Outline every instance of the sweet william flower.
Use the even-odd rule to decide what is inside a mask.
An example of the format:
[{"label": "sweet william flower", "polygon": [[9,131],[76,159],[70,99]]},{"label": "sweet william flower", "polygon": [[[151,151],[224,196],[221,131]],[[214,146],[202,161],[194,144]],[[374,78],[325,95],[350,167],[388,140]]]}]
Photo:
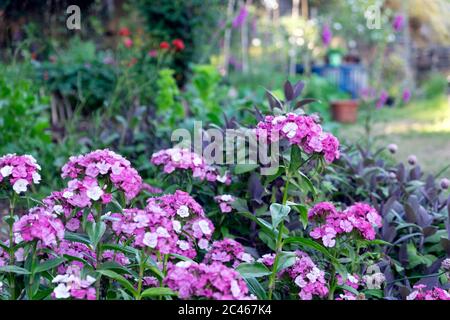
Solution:
[{"label": "sweet william flower", "polygon": [[13,190],[18,194],[22,193],[20,192],[25,192],[27,191],[28,181],[24,179],[18,179],[14,184],[13,186]]},{"label": "sweet william flower", "polygon": [[166,50],[170,49],[170,44],[168,42],[164,41],[162,42],[161,42],[159,46],[160,48],[161,49]]},{"label": "sweet william flower", "polygon": [[174,39],[172,42],[172,44],[177,51],[181,51],[185,49],[185,45],[183,41],[180,39]]}]

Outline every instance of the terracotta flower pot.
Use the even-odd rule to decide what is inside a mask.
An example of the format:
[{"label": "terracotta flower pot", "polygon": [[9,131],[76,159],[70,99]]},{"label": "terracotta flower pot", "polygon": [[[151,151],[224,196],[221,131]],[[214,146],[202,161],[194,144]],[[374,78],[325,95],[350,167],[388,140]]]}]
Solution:
[{"label": "terracotta flower pot", "polygon": [[357,100],[339,100],[331,102],[331,109],[333,120],[344,123],[355,123],[357,120],[358,111],[359,103]]}]

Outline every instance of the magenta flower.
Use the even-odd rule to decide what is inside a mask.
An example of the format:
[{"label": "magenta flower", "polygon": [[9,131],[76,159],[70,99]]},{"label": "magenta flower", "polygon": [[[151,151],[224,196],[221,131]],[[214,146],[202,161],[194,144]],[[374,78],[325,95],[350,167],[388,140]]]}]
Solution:
[{"label": "magenta flower", "polygon": [[379,97],[378,101],[376,103],[376,108],[379,109],[383,107],[386,103],[388,99],[389,96],[387,92],[388,91],[382,90]]},{"label": "magenta flower", "polygon": [[249,291],[245,282],[237,271],[227,267],[219,262],[215,262],[211,264],[197,263],[182,261],[174,265],[169,268],[167,276],[164,280],[165,284],[173,290],[178,292],[180,299],[204,298],[218,300],[243,300],[254,299],[249,295]]},{"label": "magenta flower", "polygon": [[[106,193],[105,188],[114,188],[123,192],[128,200],[134,199],[141,190],[142,179],[134,168],[132,168],[130,162],[123,157],[107,149],[90,152],[84,155],[70,157],[69,162],[62,167],[62,177],[75,179],[69,182],[69,186],[65,198],[70,199],[73,205],[82,208],[90,205],[90,200],[97,201]],[[105,184],[101,187],[98,183],[97,179],[105,180]],[[75,191],[75,199],[71,196]]]},{"label": "magenta flower", "polygon": [[238,14],[235,18],[232,23],[232,27],[235,28],[241,27],[245,22],[248,15],[248,11],[245,5],[241,7]]},{"label": "magenta flower", "polygon": [[404,103],[408,103],[410,101],[411,97],[411,91],[408,89],[406,87],[403,91],[402,96],[402,100]]},{"label": "magenta flower", "polygon": [[333,36],[332,33],[331,29],[328,24],[324,24],[323,28],[322,29],[322,35],[321,33],[322,42],[325,46],[329,46],[331,42]]},{"label": "magenta flower", "polygon": [[415,290],[410,293],[406,298],[406,300],[450,300],[450,293],[445,290],[438,287],[434,287],[430,290],[423,290],[427,287],[424,285],[415,285],[414,288]]},{"label": "magenta flower", "polygon": [[395,32],[398,32],[402,30],[404,26],[404,19],[403,15],[399,14],[395,16],[393,21],[392,26]]},{"label": "magenta flower", "polygon": [[7,154],[7,155],[0,157],[0,183],[8,183],[17,194],[27,191],[28,187],[33,184],[39,184],[41,179],[39,172],[38,172],[41,168],[34,158],[30,155],[17,156],[16,154]]},{"label": "magenta flower", "polygon": [[43,246],[54,246],[56,243],[64,238],[64,226],[62,222],[51,213],[40,207],[37,207],[30,209],[29,213],[21,217],[13,226],[14,237],[16,243],[36,241],[40,241]]},{"label": "magenta flower", "polygon": [[309,211],[308,216],[311,221],[317,223],[310,233],[310,236],[315,239],[321,239],[325,247],[334,247],[336,243],[336,237],[343,235],[348,234],[355,230],[365,239],[370,240],[375,239],[376,232],[374,228],[381,227],[382,223],[381,217],[376,210],[367,204],[363,203],[357,203],[342,212],[337,211],[332,204],[326,202],[317,204]]},{"label": "magenta flower", "polygon": [[254,258],[250,254],[246,253],[243,246],[238,242],[232,239],[226,238],[220,241],[214,241],[211,246],[211,248],[205,256],[203,262],[205,263],[220,262],[230,267],[236,268],[240,263],[249,263],[254,261]]},{"label": "magenta flower", "polygon": [[297,144],[305,153],[310,154],[316,153],[323,155],[326,161],[330,163],[339,158],[340,154],[339,149],[339,143],[338,139],[328,132],[323,132],[322,127],[317,123],[314,117],[303,115],[297,115],[293,113],[289,113],[284,116],[266,116],[264,121],[259,122],[255,130],[258,137],[268,138],[269,142],[284,139],[288,140],[290,144]]},{"label": "magenta flower", "polygon": [[226,194],[222,195],[221,195],[214,197],[214,199],[219,205],[220,209],[222,213],[228,213],[232,211],[232,207],[233,206],[229,205],[235,201],[235,199],[233,196]]},{"label": "magenta flower", "polygon": [[153,154],[150,162],[155,165],[163,165],[164,174],[165,173],[169,174],[177,170],[184,171],[184,170],[191,171],[193,178],[196,178],[202,181],[206,180],[210,182],[216,182],[223,183],[227,185],[231,184],[231,175],[226,171],[222,176],[216,167],[207,164],[205,159],[201,156],[193,152],[186,148],[172,148],[170,149],[161,150]]}]

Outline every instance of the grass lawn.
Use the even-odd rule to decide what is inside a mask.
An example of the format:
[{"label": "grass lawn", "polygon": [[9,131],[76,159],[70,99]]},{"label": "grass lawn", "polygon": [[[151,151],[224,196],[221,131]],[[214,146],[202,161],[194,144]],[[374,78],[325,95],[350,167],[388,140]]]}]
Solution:
[{"label": "grass lawn", "polygon": [[[405,106],[393,109],[387,108],[375,112],[373,129],[374,142],[375,146],[386,146],[391,143],[397,144],[399,148],[395,158],[399,161],[406,161],[407,157],[412,154],[416,155],[420,164],[424,170],[435,174],[447,167],[441,176],[450,178],[450,157],[450,96],[437,98],[427,101],[414,101]],[[338,131],[338,136],[349,143],[354,143],[363,142],[364,132],[364,123],[363,112],[360,112],[360,118],[357,124],[349,125],[342,125]]]}]

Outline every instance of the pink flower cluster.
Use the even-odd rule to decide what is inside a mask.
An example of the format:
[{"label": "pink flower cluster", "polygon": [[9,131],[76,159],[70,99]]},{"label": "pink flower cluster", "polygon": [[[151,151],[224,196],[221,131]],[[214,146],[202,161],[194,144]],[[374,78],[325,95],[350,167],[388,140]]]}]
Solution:
[{"label": "pink flower cluster", "polygon": [[56,276],[51,282],[59,284],[53,290],[52,296],[57,299],[66,299],[70,298],[77,299],[96,300],[96,292],[94,287],[92,286],[96,280],[96,279],[88,275],[83,279],[80,266],[75,264],[68,267],[65,274],[61,274]]},{"label": "pink flower cluster", "polygon": [[[80,206],[78,208],[82,208],[86,205],[91,205],[92,203],[88,200],[84,205],[83,201],[78,201],[81,197],[78,193],[78,195],[71,192],[69,188],[59,191],[52,192],[50,196],[46,197],[43,201],[45,208],[50,212],[57,214],[65,226],[66,229],[73,232],[77,231],[80,228],[83,215],[83,210],[78,210],[76,205]],[[87,217],[88,222],[94,220],[92,213],[89,213]]]},{"label": "pink flower cluster", "polygon": [[207,164],[205,159],[201,156],[193,152],[186,148],[173,148],[161,150],[153,154],[150,162],[155,165],[164,165],[163,169],[165,173],[169,174],[177,170],[188,170],[192,171],[192,176],[201,180],[206,180],[210,182],[219,182],[227,185],[231,183],[231,176],[227,171],[224,175],[220,175],[219,171],[217,168]]},{"label": "pink flower cluster", "polygon": [[252,299],[248,294],[248,289],[244,281],[241,277],[238,272],[220,263],[216,262],[210,264],[187,262],[183,261],[174,265],[169,268],[167,276],[164,281],[167,286],[173,290],[179,292],[179,297],[183,299],[202,298],[221,300],[241,300]]},{"label": "pink flower cluster", "polygon": [[325,202],[317,204],[309,211],[308,215],[310,219],[318,225],[310,232],[310,236],[315,239],[321,239],[325,247],[334,247],[336,243],[336,237],[340,235],[351,233],[353,231],[357,231],[364,239],[371,240],[375,239],[376,232],[375,227],[381,227],[382,223],[381,217],[374,208],[364,203],[357,203],[342,212],[338,212],[334,206],[330,203]]},{"label": "pink flower cluster", "polygon": [[[96,255],[94,250],[85,244],[66,240],[61,240],[58,245],[53,248],[54,252],[62,256],[67,255],[76,258],[82,259],[87,262],[92,266],[96,267]],[[75,260],[68,263],[64,263],[58,266],[57,270],[59,274],[64,274],[69,266],[77,265],[80,269],[84,267],[84,263],[80,261]]]},{"label": "pink flower cluster", "polygon": [[[141,191],[142,180],[137,171],[133,168],[128,160],[121,156],[107,149],[90,152],[85,155],[75,156],[70,158],[68,163],[65,164],[62,169],[62,178],[78,179],[79,185],[72,181],[72,187],[80,193],[80,198],[74,202],[80,201],[82,205],[87,203],[87,198],[96,201],[105,194],[104,190],[97,184],[100,180],[106,183],[104,187],[109,187],[108,182],[111,182],[116,189],[123,192],[128,200],[133,199]],[[86,189],[87,197],[83,194],[85,187]]]},{"label": "pink flower cluster", "polygon": [[249,263],[254,261],[254,258],[250,254],[246,253],[243,246],[238,242],[232,239],[226,238],[220,241],[214,241],[211,246],[210,250],[208,252],[205,256],[203,262],[205,263],[220,262],[230,267],[236,268],[239,264],[244,263]]},{"label": "pink flower cluster", "polygon": [[450,293],[441,288],[435,287],[430,290],[423,290],[427,287],[424,285],[420,284],[413,286],[415,290],[410,293],[406,298],[406,300],[450,300]]},{"label": "pink flower cluster", "polygon": [[[361,282],[360,276],[357,274],[351,274],[347,275],[347,278],[345,282],[342,277],[342,276],[338,274],[337,277],[337,284],[341,286],[345,284],[346,285],[356,290],[358,290],[359,286],[360,286]],[[340,294],[338,298],[335,299],[337,300],[357,300],[357,296],[353,293],[347,290],[343,290],[343,294]]]},{"label": "pink flower cluster", "polygon": [[223,195],[215,196],[214,199],[219,205],[220,209],[222,213],[228,213],[232,211],[232,207],[233,206],[229,205],[235,201],[235,199],[233,196],[226,194]]},{"label": "pink flower cluster", "polygon": [[29,213],[23,216],[13,224],[13,230],[16,244],[24,241],[29,242],[34,240],[41,241],[42,245],[47,246],[55,246],[59,240],[64,239],[64,224],[53,214],[41,207],[37,207],[30,209]]},{"label": "pink flower cluster", "polygon": [[330,133],[323,131],[321,126],[316,122],[314,117],[303,115],[297,115],[293,113],[288,113],[287,115],[275,116],[270,115],[265,117],[264,121],[259,122],[256,128],[256,135],[267,139],[272,142],[287,138],[290,144],[296,144],[308,154],[317,153],[323,154],[326,161],[330,163],[339,158],[340,154],[339,149],[339,142],[337,138]]},{"label": "pink flower cluster", "polygon": [[307,254],[301,251],[296,251],[296,261],[292,267],[287,268],[286,272],[294,282],[300,289],[299,296],[301,300],[312,300],[314,296],[324,298],[328,293],[328,287],[327,287],[324,275],[325,275],[324,271],[320,270],[312,260]]},{"label": "pink flower cluster", "polygon": [[18,156],[14,154],[10,154],[0,157],[0,183],[8,180],[14,191],[18,194],[22,192],[26,192],[29,185],[34,184],[39,184],[41,177],[38,171],[41,169],[41,168],[34,158],[30,155],[26,155]]},{"label": "pink flower cluster", "polygon": [[146,207],[144,210],[134,209],[126,209],[121,213],[116,213],[111,215],[112,220],[112,228],[115,233],[125,239],[134,238],[134,245],[140,247],[148,247],[164,254],[175,253],[183,255],[187,257],[194,258],[196,255],[195,245],[193,239],[197,240],[197,245],[202,249],[207,249],[214,230],[214,227],[211,221],[205,217],[202,207],[188,194],[182,191],[176,191],[175,194],[165,195],[155,198],[150,198]]}]

